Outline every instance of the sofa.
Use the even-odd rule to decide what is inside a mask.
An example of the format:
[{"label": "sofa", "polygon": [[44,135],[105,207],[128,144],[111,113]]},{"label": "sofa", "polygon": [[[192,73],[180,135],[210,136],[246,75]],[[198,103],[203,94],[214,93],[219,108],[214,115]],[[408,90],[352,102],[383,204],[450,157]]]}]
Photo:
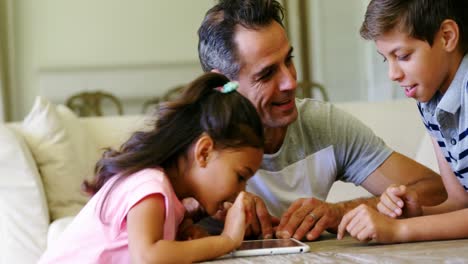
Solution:
[{"label": "sofa", "polygon": [[[53,244],[56,238],[86,202],[88,198],[81,193],[80,186],[83,180],[93,176],[94,165],[105,147],[118,147],[135,129],[146,129],[152,121],[143,116],[113,116],[80,118],[63,105],[54,105],[44,98],[37,97],[31,111],[22,122],[0,124],[0,263],[36,263],[48,244]],[[437,167],[430,140],[421,121],[414,101],[407,99],[377,103],[361,102],[339,103],[338,107],[354,115],[372,129],[390,146],[397,151],[418,161],[437,172]],[[335,182],[326,201],[333,202],[371,195],[362,188],[349,183]]]}]

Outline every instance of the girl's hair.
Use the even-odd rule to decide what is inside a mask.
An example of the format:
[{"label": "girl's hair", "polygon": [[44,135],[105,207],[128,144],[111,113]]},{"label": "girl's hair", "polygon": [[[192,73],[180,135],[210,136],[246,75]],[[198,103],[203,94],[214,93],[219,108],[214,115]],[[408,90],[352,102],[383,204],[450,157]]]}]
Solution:
[{"label": "girl's hair", "polygon": [[264,140],[262,123],[255,108],[250,101],[237,92],[223,93],[215,89],[229,82],[228,78],[223,75],[215,73],[206,73],[195,80],[186,87],[180,97],[172,101],[160,103],[154,128],[148,131],[139,131],[134,133],[118,150],[108,149],[104,152],[103,156],[97,163],[95,169],[96,174],[93,182],[85,181],[83,187],[87,193],[94,194],[110,179],[114,177],[124,178],[138,171],[148,168],[162,167],[166,168],[176,162],[181,155],[185,155],[192,143],[204,133],[212,138],[217,149],[228,148],[248,147],[263,148]]},{"label": "girl's hair", "polygon": [[372,0],[368,5],[364,21],[359,32],[363,38],[369,40],[375,40],[382,35],[395,29],[405,33],[414,38],[426,41],[432,46],[435,35],[438,31],[442,22],[446,19],[452,19],[458,24],[460,37],[459,44],[460,50],[465,54],[468,50],[468,0]]}]

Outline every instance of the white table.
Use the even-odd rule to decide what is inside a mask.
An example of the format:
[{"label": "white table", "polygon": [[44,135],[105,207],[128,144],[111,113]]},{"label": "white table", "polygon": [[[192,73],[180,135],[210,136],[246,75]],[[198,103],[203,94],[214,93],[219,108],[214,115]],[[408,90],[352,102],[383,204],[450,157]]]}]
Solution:
[{"label": "white table", "polygon": [[225,259],[211,261],[204,263],[223,264],[240,264],[263,263],[293,264],[306,263],[408,263],[468,263],[468,239],[440,241],[420,242],[384,245],[373,243],[361,243],[351,237],[347,237],[339,242],[334,234],[325,233],[319,240],[307,243],[310,247],[310,252],[301,254],[276,255]]}]

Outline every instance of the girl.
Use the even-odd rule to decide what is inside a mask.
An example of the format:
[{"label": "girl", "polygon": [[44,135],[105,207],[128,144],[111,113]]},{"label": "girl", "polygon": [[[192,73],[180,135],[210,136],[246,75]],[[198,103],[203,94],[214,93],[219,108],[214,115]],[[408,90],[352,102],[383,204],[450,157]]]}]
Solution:
[{"label": "girl", "polygon": [[[85,182],[84,187],[95,194],[70,225],[53,248],[48,249],[39,263],[186,263],[216,258],[233,250],[242,242],[249,218],[252,203],[243,192],[247,181],[259,167],[262,159],[264,138],[262,123],[253,105],[236,91],[238,84],[231,82],[224,76],[216,73],[207,73],[192,82],[177,100],[160,104],[155,128],[146,132],[135,132],[119,151],[107,150],[96,166],[96,176],[93,183]],[[191,197],[195,198],[210,216],[224,209],[224,202],[234,202],[227,214],[223,234],[185,241],[175,241],[177,229],[183,219],[185,210],[180,200]]]}]

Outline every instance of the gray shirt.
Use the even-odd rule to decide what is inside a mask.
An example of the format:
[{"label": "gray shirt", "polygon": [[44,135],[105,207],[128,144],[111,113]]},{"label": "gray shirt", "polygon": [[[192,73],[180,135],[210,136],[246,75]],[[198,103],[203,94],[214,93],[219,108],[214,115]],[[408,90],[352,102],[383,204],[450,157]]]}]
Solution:
[{"label": "gray shirt", "polygon": [[282,146],[276,153],[264,155],[260,170],[248,181],[247,190],[256,194],[263,198],[270,212],[277,217],[281,216],[293,201],[305,197],[315,197],[324,201],[333,183],[338,180],[350,182],[359,185],[389,157],[392,152],[379,137],[374,134],[372,130],[351,115],[335,107],[331,104],[311,99],[295,99],[298,110],[298,119],[289,126]]}]

